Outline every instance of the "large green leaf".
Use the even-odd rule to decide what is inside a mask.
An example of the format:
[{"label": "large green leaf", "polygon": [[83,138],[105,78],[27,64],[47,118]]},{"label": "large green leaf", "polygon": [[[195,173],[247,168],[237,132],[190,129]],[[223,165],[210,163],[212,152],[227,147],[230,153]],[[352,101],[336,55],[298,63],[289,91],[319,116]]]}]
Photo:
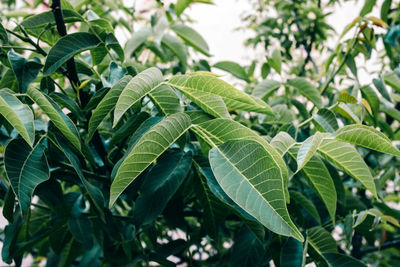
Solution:
[{"label": "large green leaf", "polygon": [[372,10],[376,3],[376,0],[365,0],[364,6],[363,7],[361,11],[360,12],[360,16],[364,16],[372,11]]},{"label": "large green leaf", "polygon": [[45,65],[43,71],[44,75],[49,75],[56,71],[59,67],[75,55],[83,51],[87,50],[92,49],[98,46],[102,42],[94,34],[86,32],[79,32],[75,33],[69,34],[59,39],[55,45],[51,48],[46,59]]},{"label": "large green leaf", "polygon": [[307,239],[310,245],[321,255],[323,254],[321,253],[337,253],[337,247],[335,239],[332,236],[328,231],[323,228],[319,226],[317,226],[307,230]]},{"label": "large green leaf", "polygon": [[357,124],[355,125],[348,125],[341,128],[334,133],[335,139],[353,144],[358,145],[374,150],[385,153],[391,154],[395,156],[400,156],[400,151],[392,145],[391,140],[385,135],[379,131],[371,127],[365,125]]},{"label": "large green leaf", "polygon": [[152,101],[161,112],[161,113],[165,115],[169,115],[183,111],[182,105],[180,104],[180,100],[178,95],[177,94],[174,89],[173,89],[167,85],[160,85],[155,89],[151,92],[149,93],[149,97],[150,97]]},{"label": "large green leaf", "polygon": [[302,242],[304,238],[291,220],[286,207],[285,198],[284,181],[281,175],[279,165],[276,164],[272,155],[265,150],[264,146],[256,141],[246,140],[233,140],[217,146],[210,150],[209,158],[211,167],[218,182],[227,195],[242,208],[270,230],[276,233],[287,236],[291,236]]},{"label": "large green leaf", "polygon": [[312,201],[307,198],[301,193],[296,191],[290,190],[290,194],[292,202],[290,203],[294,203],[299,206],[300,206],[306,210],[318,223],[321,223],[321,219],[318,212],[317,208],[315,206]]},{"label": "large green leaf", "polygon": [[181,63],[183,70],[186,70],[187,66],[187,54],[184,46],[178,38],[172,35],[166,34],[162,37],[161,43],[163,44],[175,54]]},{"label": "large green leaf", "polygon": [[34,117],[32,112],[30,108],[26,105],[21,102],[18,98],[11,94],[12,92],[8,90],[0,90],[0,113],[18,132],[25,141],[31,146],[33,145],[35,136],[34,121]]},{"label": "large green leaf", "polygon": [[284,187],[285,191],[286,201],[289,201],[288,183],[289,181],[288,175],[288,171],[286,165],[281,156],[276,149],[269,144],[266,140],[261,137],[255,132],[247,127],[235,121],[227,119],[214,119],[199,124],[192,127],[191,129],[198,134],[200,138],[204,139],[204,141],[208,142],[210,146],[218,145],[231,140],[242,140],[240,139],[254,140],[258,142],[263,145],[265,150],[270,154],[275,164],[279,166],[280,172],[280,176],[284,182]]},{"label": "large green leaf", "polygon": [[110,202],[109,206],[112,207],[119,195],[132,183],[134,179],[148,167],[152,163],[169,147],[183,134],[188,130],[191,125],[190,117],[183,113],[177,113],[165,118],[154,126],[141,137],[122,163],[118,170],[115,178],[111,186],[110,193]]},{"label": "large green leaf", "polygon": [[181,38],[189,45],[193,47],[193,48],[207,56],[210,56],[208,44],[206,42],[200,34],[192,28],[188,26],[181,24],[171,25],[171,29]]},{"label": "large green leaf", "polygon": [[374,180],[368,167],[360,155],[355,148],[351,145],[347,143],[331,139],[324,139],[318,150],[325,158],[344,170],[347,173],[354,178],[359,181],[376,197],[377,197],[375,185]]},{"label": "large green leaf", "polygon": [[244,68],[238,64],[234,62],[230,61],[221,61],[214,64],[213,67],[223,70],[230,73],[234,76],[245,81],[250,82],[249,78]]},{"label": "large green leaf", "polygon": [[253,96],[260,98],[264,100],[265,100],[271,95],[278,89],[281,87],[281,83],[277,81],[268,79],[266,79],[257,84],[252,93]]},{"label": "large green leaf", "polygon": [[154,67],[147,69],[135,76],[125,87],[121,93],[116,104],[114,114],[114,119],[113,126],[114,128],[127,110],[138,101],[160,85],[163,81],[163,76],[160,70]]},{"label": "large green leaf", "polygon": [[80,137],[77,129],[74,123],[70,119],[69,117],[65,115],[57,104],[50,98],[40,92],[36,89],[30,87],[27,92],[28,96],[36,103],[49,118],[54,124],[69,141],[79,150],[81,149]]},{"label": "large green leaf", "polygon": [[141,187],[141,194],[136,200],[133,212],[133,216],[137,226],[144,224],[148,224],[155,220],[159,214],[163,211],[170,199],[171,199],[178,189],[187,175],[191,167],[192,159],[191,153],[175,152],[170,152],[161,158],[157,163],[148,173],[145,178],[144,182]]},{"label": "large green leaf", "polygon": [[281,156],[285,155],[288,150],[296,144],[296,142],[288,133],[284,132],[280,132],[271,140],[270,145],[276,149],[279,153]]},{"label": "large green leaf", "polygon": [[29,209],[32,196],[36,186],[50,178],[50,172],[46,156],[44,152],[46,148],[41,139],[32,149],[23,139],[15,139],[8,143],[5,151],[4,162],[6,172],[14,192],[19,202],[23,215]]},{"label": "large green leaf", "polygon": [[288,84],[298,90],[300,94],[304,96],[308,99],[318,107],[322,105],[321,95],[320,94],[316,87],[310,83],[310,82],[303,78],[298,77],[288,81]]},{"label": "large green leaf", "polygon": [[88,131],[88,137],[87,141],[91,140],[94,133],[98,127],[105,118],[111,111],[115,106],[121,93],[131,80],[133,76],[127,75],[120,80],[113,86],[111,88],[93,111],[89,122]]},{"label": "large green leaf", "polygon": [[[260,99],[250,96],[243,92],[238,90],[229,84],[211,75],[199,73],[192,73],[194,74],[178,75],[173,77],[167,82],[172,86],[186,94],[190,99],[190,95],[196,92],[205,94],[218,96],[222,98],[228,108],[243,110],[251,112],[256,112],[273,115],[273,113],[270,107]],[[191,100],[195,102],[192,98]]]}]

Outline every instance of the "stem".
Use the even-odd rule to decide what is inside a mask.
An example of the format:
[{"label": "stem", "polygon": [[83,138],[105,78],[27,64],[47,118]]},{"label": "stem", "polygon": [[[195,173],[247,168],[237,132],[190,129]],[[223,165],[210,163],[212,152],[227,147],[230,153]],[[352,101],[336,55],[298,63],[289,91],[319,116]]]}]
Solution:
[{"label": "stem", "polygon": [[16,49],[27,50],[36,52],[37,50],[35,49],[23,47],[15,46],[0,46],[0,48],[7,49]]},{"label": "stem", "polygon": [[47,56],[47,53],[39,46],[32,40],[27,35],[26,33],[21,26],[18,25],[20,30],[24,33],[25,36],[23,36],[7,29],[6,31],[12,35],[13,35],[19,39],[25,42],[27,42],[37,49],[35,51],[44,56]]},{"label": "stem", "polygon": [[383,246],[377,247],[371,247],[363,249],[360,250],[360,254],[361,256],[365,254],[381,250],[394,247],[400,247],[400,240],[395,240],[393,241],[387,242],[382,245]]}]

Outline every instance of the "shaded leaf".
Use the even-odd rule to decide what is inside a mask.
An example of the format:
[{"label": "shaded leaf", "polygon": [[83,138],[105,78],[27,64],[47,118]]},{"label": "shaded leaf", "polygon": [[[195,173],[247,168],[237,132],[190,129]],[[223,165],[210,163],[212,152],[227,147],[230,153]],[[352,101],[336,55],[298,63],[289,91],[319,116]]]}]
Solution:
[{"label": "shaded leaf", "polygon": [[280,266],[283,267],[301,267],[303,262],[303,248],[302,243],[297,240],[292,238],[288,238],[288,239],[283,246],[281,250],[280,259]]},{"label": "shaded leaf", "polygon": [[331,133],[338,129],[338,125],[337,120],[335,115],[331,110],[323,108],[324,109],[320,109],[317,113],[313,115],[313,122],[317,130],[323,132],[331,132]]},{"label": "shaded leaf", "polygon": [[306,80],[306,79],[298,77],[288,81],[288,85],[292,86],[293,87],[297,90],[298,90],[300,94],[304,96],[308,99],[318,107],[322,105],[321,95],[320,94],[316,87]]},{"label": "shaded leaf", "polygon": [[34,81],[39,73],[39,72],[42,67],[42,65],[39,59],[35,57],[32,59],[27,60],[22,56],[16,53],[12,50],[10,50],[7,55],[8,55],[8,59],[19,84],[19,88],[21,93],[25,93],[30,83]]},{"label": "shaded leaf", "polygon": [[182,24],[176,24],[171,26],[171,29],[181,38],[189,45],[193,47],[193,48],[207,56],[210,56],[209,49],[208,45],[201,35],[196,31],[190,27]]},{"label": "shaded leaf", "polygon": [[360,261],[354,258],[343,254],[335,253],[323,253],[323,257],[326,259],[330,266],[335,267],[345,267],[349,266],[358,267],[364,267],[368,265],[366,265]]},{"label": "shaded leaf", "polygon": [[252,93],[253,96],[260,98],[264,100],[265,100],[270,96],[278,89],[281,87],[281,83],[277,81],[268,79],[266,79],[257,84]]},{"label": "shaded leaf", "polygon": [[161,85],[149,93],[149,97],[150,97],[152,101],[161,112],[161,113],[165,115],[169,115],[183,111],[182,104],[181,106],[179,97],[176,92],[172,88],[167,85]]},{"label": "shaded leaf", "polygon": [[175,54],[181,63],[183,70],[185,71],[187,67],[187,56],[186,51],[184,46],[179,39],[177,39],[174,35],[164,34],[162,38],[161,43],[163,44]]}]

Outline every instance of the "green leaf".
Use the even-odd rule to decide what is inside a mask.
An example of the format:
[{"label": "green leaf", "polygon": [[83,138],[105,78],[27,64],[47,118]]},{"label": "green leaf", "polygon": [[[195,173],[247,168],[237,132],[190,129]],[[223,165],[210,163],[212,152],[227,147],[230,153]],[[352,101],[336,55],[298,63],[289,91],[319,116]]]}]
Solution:
[{"label": "green leaf", "polygon": [[110,202],[109,206],[112,207],[119,196],[133,181],[136,177],[146,169],[152,163],[182,135],[188,130],[191,125],[191,122],[189,116],[183,113],[177,113],[165,118],[154,126],[143,135],[126,157],[119,168],[110,190]]},{"label": "green leaf", "polygon": [[322,255],[322,253],[337,253],[337,245],[335,240],[329,232],[323,228],[319,226],[316,226],[311,228],[307,230],[307,239],[309,243],[318,253],[318,254]]},{"label": "green leaf", "polygon": [[265,100],[281,87],[281,83],[277,81],[268,79],[266,79],[257,84],[252,93],[253,96],[260,98],[263,100]]},{"label": "green leaf", "polygon": [[387,89],[384,84],[382,80],[374,78],[373,81],[373,83],[375,87],[384,98],[390,102],[392,102],[392,100]]},{"label": "green leaf", "polygon": [[69,141],[80,151],[81,147],[80,139],[78,131],[74,123],[70,119],[69,117],[65,115],[56,103],[50,98],[40,92],[36,89],[30,87],[27,92],[28,96],[36,103],[49,118],[54,124]]},{"label": "green leaf", "polygon": [[8,40],[8,35],[5,28],[4,27],[0,22],[0,40],[2,44],[7,44],[9,39]]},{"label": "green leaf", "polygon": [[316,87],[306,80],[306,79],[298,77],[297,78],[291,79],[288,81],[288,85],[293,87],[297,90],[298,90],[300,94],[304,96],[308,99],[318,107],[322,105],[321,95],[320,94]]},{"label": "green leaf", "polygon": [[400,78],[395,72],[391,72],[389,73],[388,73],[383,76],[384,82],[390,86],[397,91],[400,92]]},{"label": "green leaf", "polygon": [[276,233],[287,236],[291,236],[302,242],[304,240],[301,234],[290,218],[286,207],[285,198],[284,181],[280,173],[280,167],[276,164],[272,155],[265,150],[264,146],[256,141],[244,140],[233,140],[217,146],[210,150],[209,158],[211,167],[218,182],[228,196],[242,208],[270,230]]},{"label": "green leaf", "polygon": [[360,12],[360,16],[362,17],[371,12],[376,3],[376,0],[365,0],[365,3],[361,11]]},{"label": "green leaf", "polygon": [[[198,104],[193,98],[203,96],[203,99],[207,96],[211,98],[210,95],[218,96],[222,98],[228,108],[243,110],[251,112],[256,112],[273,115],[273,113],[270,107],[260,99],[252,97],[245,93],[238,90],[229,84],[213,76],[201,73],[193,73],[193,74],[173,76],[168,82],[168,84],[186,94],[190,99]],[[214,109],[211,114],[211,110],[203,110],[214,116],[217,113]],[[207,104],[207,100],[202,100],[204,101],[203,107]],[[217,98],[213,97],[213,101],[217,102]],[[218,112],[219,117],[222,117],[220,112]],[[217,106],[221,108],[223,107]]]},{"label": "green leaf", "polygon": [[314,154],[316,153],[319,146],[322,142],[323,139],[325,135],[319,132],[318,132],[306,139],[301,145],[298,151],[297,156],[297,172],[304,167]]},{"label": "green leaf", "polygon": [[352,257],[343,254],[335,253],[322,253],[323,256],[329,264],[330,266],[335,267],[345,267],[349,266],[356,267],[364,267],[368,266],[366,265],[362,262]]},{"label": "green leaf", "polygon": [[12,50],[10,50],[7,55],[8,55],[8,59],[19,84],[19,88],[21,93],[25,93],[28,87],[36,78],[39,72],[42,67],[42,65],[39,59],[35,57],[32,59],[27,60],[23,57]]},{"label": "green leaf", "polygon": [[320,109],[317,113],[313,115],[313,122],[317,130],[323,132],[331,132],[331,133],[338,129],[338,125],[337,120],[335,115],[331,110],[323,108],[324,109]]},{"label": "green leaf", "polygon": [[50,178],[50,172],[46,156],[44,152],[46,148],[42,141],[43,139],[39,140],[35,147],[31,148],[26,142],[21,139],[14,139],[8,143],[5,151],[4,162],[6,172],[14,192],[19,202],[23,215],[30,207],[31,199],[34,191],[37,186]]},{"label": "green leaf", "polygon": [[184,46],[179,39],[172,35],[168,34],[164,34],[162,38],[161,43],[170,49],[177,57],[181,63],[183,70],[186,70],[187,66],[187,54]]},{"label": "green leaf", "polygon": [[93,227],[91,222],[87,216],[82,214],[80,216],[76,217],[72,217],[68,219],[68,227],[74,238],[80,243],[85,246],[86,250],[92,248],[93,244]]},{"label": "green leaf", "polygon": [[200,34],[192,28],[182,24],[171,25],[171,29],[181,38],[189,45],[193,47],[196,50],[202,53],[207,56],[210,56],[208,44],[206,42]]},{"label": "green leaf", "polygon": [[[45,27],[49,24],[55,25],[56,24],[53,12],[51,11],[47,11],[42,13],[30,16],[25,19],[21,22],[21,24],[25,29],[29,29]],[[70,9],[67,9],[63,8],[62,11],[63,18],[65,23],[72,23],[74,22],[83,21],[83,19],[81,15],[75,11]]]},{"label": "green leaf", "polygon": [[292,146],[296,144],[296,142],[288,133],[284,132],[280,132],[271,140],[270,145],[276,149],[282,157],[286,154]]},{"label": "green leaf", "polygon": [[94,110],[93,109],[92,115],[89,121],[88,132],[88,136],[87,141],[90,141],[93,135],[98,127],[101,123],[107,116],[115,106],[117,102],[119,97],[123,90],[129,83],[132,79],[132,76],[128,75],[121,79],[113,86],[111,88],[107,93],[101,100]]},{"label": "green leaf", "polygon": [[180,16],[187,7],[192,3],[200,3],[209,4],[213,4],[213,1],[211,0],[177,0],[177,1],[175,5],[175,11],[177,16]]},{"label": "green leaf", "polygon": [[377,197],[375,185],[374,180],[368,167],[360,155],[357,151],[352,145],[339,141],[335,140],[325,139],[322,143],[318,149],[319,153],[323,155],[328,161],[330,161],[342,169],[351,176],[362,183],[365,188],[369,190],[375,197]]},{"label": "green leaf", "polygon": [[280,260],[280,266],[283,267],[301,267],[303,263],[303,248],[302,243],[295,239],[291,238],[289,238],[282,247],[281,249]]},{"label": "green leaf", "polygon": [[337,111],[339,114],[347,119],[359,124],[361,123],[359,118],[346,103],[340,103],[334,107],[335,111]]},{"label": "green leaf", "polygon": [[280,49],[277,49],[273,50],[270,58],[268,58],[268,62],[269,66],[271,66],[277,73],[281,74],[281,69],[282,61]]},{"label": "green leaf", "polygon": [[249,78],[244,68],[238,64],[234,62],[230,61],[220,61],[213,65],[213,67],[223,70],[230,73],[234,76],[238,78],[247,81],[245,82],[250,82]]},{"label": "green leaf", "polygon": [[110,49],[114,50],[114,51],[117,55],[119,60],[122,62],[124,61],[125,57],[124,51],[113,33],[108,33],[105,40],[105,46]]},{"label": "green leaf", "polygon": [[263,145],[266,152],[270,155],[273,160],[274,164],[278,166],[280,170],[280,178],[284,180],[284,185],[286,201],[289,202],[288,181],[289,183],[288,172],[286,165],[278,151],[265,140],[252,130],[238,122],[232,120],[226,119],[214,119],[199,124],[192,127],[191,130],[192,130],[207,142],[208,142],[210,146],[221,144],[233,140],[239,140],[243,139],[248,140],[254,140]]},{"label": "green leaf", "polygon": [[32,111],[28,105],[22,103],[18,98],[11,94],[11,91],[2,89],[4,90],[0,90],[0,113],[18,132],[21,136],[29,145],[29,146],[33,146],[35,135],[34,121],[34,117]]},{"label": "green leaf", "polygon": [[164,79],[162,74],[160,70],[154,67],[147,69],[135,76],[125,87],[121,93],[116,104],[114,114],[114,119],[113,126],[114,128],[126,111],[131,107],[138,101],[156,88],[162,83]]},{"label": "green leaf", "polygon": [[358,102],[356,98],[348,93],[344,90],[343,89],[340,93],[337,101],[340,102],[346,103],[357,104]]},{"label": "green leaf", "polygon": [[[336,211],[337,195],[334,183],[332,178],[327,168],[319,156],[313,155],[300,171],[302,175],[307,181],[310,186],[317,194],[324,203],[333,222],[333,225],[335,222],[335,215]],[[298,146],[293,146],[289,151],[289,153],[294,160],[298,157]]]},{"label": "green leaf", "polygon": [[85,119],[80,108],[79,107],[77,103],[67,96],[61,93],[56,92],[52,92],[49,96],[62,108],[66,108],[71,111],[72,114],[77,118],[84,121]]},{"label": "green leaf", "polygon": [[146,112],[141,112],[132,116],[119,128],[115,131],[114,132],[109,143],[109,147],[113,147],[116,144],[123,143],[125,139],[133,134],[145,120],[146,120],[151,116]]},{"label": "green leaf", "polygon": [[133,212],[133,216],[137,226],[149,224],[155,220],[159,214],[161,214],[169,201],[176,192],[189,172],[192,162],[192,157],[191,153],[175,152],[170,152],[157,161],[157,163],[147,174],[141,188],[141,193],[136,200]]},{"label": "green leaf", "polygon": [[321,223],[321,219],[317,210],[315,206],[312,201],[311,201],[302,194],[301,193],[296,191],[290,190],[290,194],[292,202],[300,206],[306,210],[310,215],[314,217],[315,220],[319,223]]},{"label": "green leaf", "polygon": [[399,157],[400,155],[400,151],[392,145],[391,140],[385,135],[379,131],[371,127],[364,125],[358,124],[360,125],[348,125],[341,128],[334,133],[334,138],[338,140],[361,146],[384,153],[390,154]]},{"label": "green leaf", "polygon": [[126,43],[124,49],[126,58],[131,58],[132,54],[133,53],[146,41],[151,34],[152,33],[152,29],[148,27],[146,27],[140,29],[132,34],[132,36]]},{"label": "green leaf", "polygon": [[79,53],[86,50],[92,49],[97,47],[101,42],[94,34],[86,32],[78,32],[76,33],[69,34],[59,39],[55,45],[51,48],[47,56],[43,72],[44,75],[49,75],[54,72],[67,61],[74,56]]},{"label": "green leaf", "polygon": [[182,104],[181,106],[179,97],[176,92],[172,88],[167,85],[160,85],[155,89],[151,92],[149,93],[149,97],[150,97],[152,101],[161,112],[161,113],[165,115],[169,115],[183,111]]}]

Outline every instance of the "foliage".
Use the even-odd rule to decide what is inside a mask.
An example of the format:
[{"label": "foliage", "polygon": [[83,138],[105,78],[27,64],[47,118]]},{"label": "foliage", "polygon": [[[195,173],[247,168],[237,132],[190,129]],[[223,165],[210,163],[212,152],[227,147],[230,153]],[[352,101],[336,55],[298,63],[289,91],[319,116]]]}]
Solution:
[{"label": "foliage", "polygon": [[[214,4],[207,0],[196,1],[180,0],[168,5],[156,0],[149,9],[140,11],[124,6],[122,1],[56,1],[35,1],[17,12],[14,1],[5,1],[0,29],[1,195],[2,212],[8,223],[2,234],[2,260],[20,266],[28,253],[38,263],[45,261],[47,266],[148,266],[150,262],[164,266],[187,264],[191,266],[268,266],[272,262],[277,266],[302,266],[311,263],[321,266],[375,265],[384,266],[399,266],[399,211],[393,206],[399,204],[400,78],[400,5],[399,1],[385,0],[380,7],[376,1],[366,1],[358,17],[354,19],[340,36],[336,47],[329,47],[327,39],[334,35],[333,27],[326,23],[327,10],[341,1],[255,1],[254,12],[242,18],[246,26],[256,34],[246,44],[265,47],[265,57],[246,67],[231,61],[212,62],[211,52],[205,39],[192,28],[185,10],[194,3]],[[359,77],[360,61],[373,59],[380,63],[380,71],[370,73],[372,82]],[[231,74],[229,83],[212,72],[215,68]],[[380,18],[369,15],[373,8],[380,8]],[[231,84],[245,84],[241,91]],[[122,33],[129,33],[127,40],[122,40]]]}]

